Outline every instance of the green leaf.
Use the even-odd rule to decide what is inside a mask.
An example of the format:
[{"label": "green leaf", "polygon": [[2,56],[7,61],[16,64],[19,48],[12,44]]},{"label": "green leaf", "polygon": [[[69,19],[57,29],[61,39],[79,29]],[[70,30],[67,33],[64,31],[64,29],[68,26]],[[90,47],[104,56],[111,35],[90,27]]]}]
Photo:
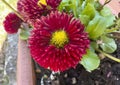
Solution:
[{"label": "green leaf", "polygon": [[99,22],[100,18],[100,17],[101,16],[97,15],[92,19],[94,20],[91,20],[86,28],[86,32],[90,33],[89,34],[90,36],[91,33],[95,28]]},{"label": "green leaf", "polygon": [[110,9],[106,7],[103,7],[103,8],[100,12],[101,15],[104,16],[108,16],[112,14]]},{"label": "green leaf", "polygon": [[77,2],[77,6],[80,7],[81,7],[82,3],[83,5],[84,0],[76,0]]},{"label": "green leaf", "polygon": [[104,51],[108,53],[113,53],[117,48],[117,46],[114,39],[104,36],[102,36],[101,39],[103,42],[100,46],[102,49]]},{"label": "green leaf", "polygon": [[91,39],[95,39],[102,35],[103,33],[104,35],[105,30],[107,27],[107,19],[103,18],[105,17],[100,17],[100,19],[99,19],[97,24],[93,29],[91,33],[90,31],[90,35]]},{"label": "green leaf", "polygon": [[120,19],[119,17],[116,21],[117,27],[119,27],[120,29]]},{"label": "green leaf", "polygon": [[94,0],[86,0],[86,3],[94,3]]},{"label": "green leaf", "polygon": [[109,27],[113,25],[114,23],[115,25],[114,19],[115,21],[115,16],[111,14],[111,15],[105,17],[107,23],[106,26]]},{"label": "green leaf", "polygon": [[87,26],[90,20],[89,16],[85,15],[79,15],[80,20],[82,23],[83,24],[86,26]]},{"label": "green leaf", "polygon": [[71,0],[73,7],[72,5],[73,11],[73,13],[75,17],[79,16],[77,14],[77,3],[76,2],[78,1],[74,0]]},{"label": "green leaf", "polygon": [[85,8],[82,12],[82,13],[80,14],[89,16],[90,19],[92,19],[95,15],[96,12],[93,4],[88,3]]},{"label": "green leaf", "polygon": [[92,41],[90,44],[90,46],[94,49],[98,49],[99,46],[98,46],[97,42]]},{"label": "green leaf", "polygon": [[20,39],[25,40],[27,40],[29,36],[29,31],[27,30],[23,30],[22,28],[20,35]]},{"label": "green leaf", "polygon": [[82,7],[81,7],[83,4],[84,0],[62,0],[62,1],[58,8],[59,11],[65,11],[69,13],[71,13],[71,11],[74,15],[74,17],[78,17],[82,10]]},{"label": "green leaf", "polygon": [[85,6],[89,5],[87,4],[92,4],[94,6],[96,1],[92,0],[85,0]]},{"label": "green leaf", "polygon": [[94,18],[95,19],[91,20],[86,28],[87,33],[88,32],[91,39],[96,39],[101,36],[101,35],[105,33],[105,31],[107,28],[108,27],[114,24],[114,19],[116,18],[112,15],[106,16],[102,16],[97,13]]},{"label": "green leaf", "polygon": [[85,54],[80,62],[84,67],[86,70],[90,72],[96,69],[97,69],[100,64],[100,59],[99,58],[93,51],[89,50],[88,49],[86,56]]},{"label": "green leaf", "polygon": [[1,85],[9,85],[9,80],[8,75],[4,75],[3,82],[3,84]]},{"label": "green leaf", "polygon": [[58,10],[63,11],[64,10],[68,12],[71,10],[72,4],[70,0],[62,0],[61,4],[59,5]]},{"label": "green leaf", "polygon": [[94,5],[97,11],[99,12],[101,10],[102,6],[99,1],[100,0],[96,0],[98,1],[94,2]]}]

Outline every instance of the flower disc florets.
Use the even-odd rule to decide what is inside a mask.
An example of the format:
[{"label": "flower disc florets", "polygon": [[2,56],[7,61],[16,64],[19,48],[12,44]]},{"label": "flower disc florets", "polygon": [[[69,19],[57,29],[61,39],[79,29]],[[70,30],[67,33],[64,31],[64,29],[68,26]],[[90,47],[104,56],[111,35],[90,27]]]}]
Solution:
[{"label": "flower disc florets", "polygon": [[29,40],[29,44],[30,52],[35,61],[41,66],[45,68],[49,68],[54,71],[64,71],[72,67],[75,67],[81,59],[83,55],[84,54],[86,53],[86,49],[90,48],[89,47],[89,43],[88,34],[84,32],[84,27],[79,20],[75,19],[74,19],[72,15],[69,15],[65,13],[61,13],[57,11],[55,12],[51,12],[50,15],[44,16],[40,18],[42,19],[38,19],[34,25],[34,28],[31,33]]},{"label": "flower disc florets", "polygon": [[58,30],[60,31],[54,31],[56,32],[52,33],[52,37],[50,41],[52,45],[53,45],[59,48],[64,47],[65,44],[68,43],[69,40],[68,39],[67,33],[63,30]]}]

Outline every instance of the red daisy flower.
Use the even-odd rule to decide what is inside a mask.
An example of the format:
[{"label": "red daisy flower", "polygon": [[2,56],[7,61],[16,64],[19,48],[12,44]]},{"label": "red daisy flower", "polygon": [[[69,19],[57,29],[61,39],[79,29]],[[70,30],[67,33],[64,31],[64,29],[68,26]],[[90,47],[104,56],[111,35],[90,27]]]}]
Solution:
[{"label": "red daisy flower", "polygon": [[51,7],[55,9],[56,8],[57,8],[62,0],[46,0],[47,4]]},{"label": "red daisy flower", "polygon": [[18,0],[17,7],[17,8],[20,13],[24,18],[27,22],[32,23],[34,23],[35,19],[40,18],[42,14],[43,15],[44,15],[48,13],[49,11],[54,9],[60,4],[61,0]]},{"label": "red daisy flower", "polygon": [[10,34],[17,33],[19,28],[20,28],[20,26],[22,22],[22,20],[14,13],[9,13],[6,17],[4,23],[3,21],[5,31]]},{"label": "red daisy flower", "polygon": [[63,71],[68,69],[72,67],[75,67],[81,59],[83,54],[87,53],[86,52],[86,48],[87,50],[89,46],[89,43],[88,34],[84,32],[84,27],[79,20],[75,19],[74,19],[72,15],[69,15],[65,13],[61,13],[56,11],[51,13],[45,17],[46,16],[42,16],[41,19],[37,20],[34,26],[35,27],[32,31],[29,40],[29,46],[31,54],[35,61],[41,66],[45,68],[49,68],[54,71]]}]

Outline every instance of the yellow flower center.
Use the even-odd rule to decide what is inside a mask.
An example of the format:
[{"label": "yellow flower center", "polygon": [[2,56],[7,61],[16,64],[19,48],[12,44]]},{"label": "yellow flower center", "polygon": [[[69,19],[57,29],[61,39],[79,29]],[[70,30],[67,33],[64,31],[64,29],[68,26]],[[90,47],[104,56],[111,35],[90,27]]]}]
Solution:
[{"label": "yellow flower center", "polygon": [[38,0],[38,4],[37,2],[38,6],[40,6],[40,8],[44,8],[41,6],[43,5],[47,6],[47,1],[45,0]]},{"label": "yellow flower center", "polygon": [[67,42],[68,44],[69,39],[68,41],[68,37],[65,31],[64,30],[61,30],[54,32],[52,35],[51,41],[50,41],[52,45],[54,45],[59,48],[62,48]]}]

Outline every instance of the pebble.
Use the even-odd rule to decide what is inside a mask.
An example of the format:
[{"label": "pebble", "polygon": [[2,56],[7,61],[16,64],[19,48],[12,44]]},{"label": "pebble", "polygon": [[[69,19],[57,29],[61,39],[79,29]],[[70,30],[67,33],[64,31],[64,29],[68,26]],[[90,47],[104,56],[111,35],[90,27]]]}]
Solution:
[{"label": "pebble", "polygon": [[72,84],[76,84],[77,82],[76,78],[74,78],[76,77],[72,78]]}]

